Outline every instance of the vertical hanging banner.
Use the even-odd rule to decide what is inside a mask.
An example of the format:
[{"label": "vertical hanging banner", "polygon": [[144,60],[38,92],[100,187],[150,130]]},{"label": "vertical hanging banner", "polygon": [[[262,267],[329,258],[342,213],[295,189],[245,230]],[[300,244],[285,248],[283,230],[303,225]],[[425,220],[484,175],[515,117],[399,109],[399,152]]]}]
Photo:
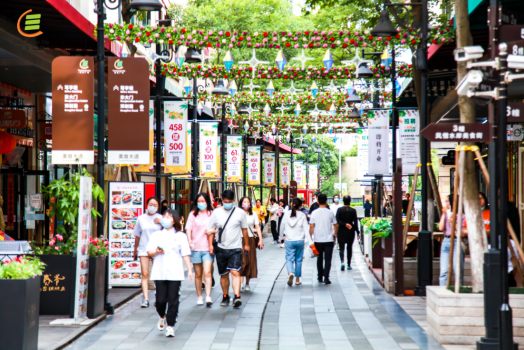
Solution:
[{"label": "vertical hanging banner", "polygon": [[316,164],[309,164],[309,188],[307,189],[317,189],[318,187],[318,165]]},{"label": "vertical hanging banner", "polygon": [[247,154],[248,161],[248,185],[261,185],[260,176],[260,158],[261,146],[248,146],[248,156]]},{"label": "vertical hanging banner", "polygon": [[94,164],[94,57],[76,57],[56,57],[52,63],[52,91],[53,129],[52,140],[53,144],[52,159],[52,164]]},{"label": "vertical hanging banner", "polygon": [[271,153],[265,152],[263,153],[264,167],[264,186],[275,186],[275,153]]},{"label": "vertical hanging banner", "polygon": [[132,57],[125,58],[115,57],[108,57],[108,116],[108,164],[149,164],[150,160],[148,127],[149,123],[149,100],[150,96],[149,81],[149,64],[144,58]]},{"label": "vertical hanging banner", "polygon": [[294,163],[295,169],[294,173],[295,177],[295,181],[297,182],[297,188],[300,189],[304,189],[305,187],[305,182],[304,175],[305,175],[303,162],[299,161],[298,161]]},{"label": "vertical hanging banner", "polygon": [[[180,176],[174,176],[180,178],[191,178],[192,160],[192,156],[191,152],[192,148],[192,125],[193,123],[189,121],[186,125],[187,126],[186,137],[186,166],[166,166],[163,173],[169,173],[174,174]],[[184,175],[178,175],[182,173]]]},{"label": "vertical hanging banner", "polygon": [[390,110],[384,111],[369,111],[368,114],[369,133],[368,144],[368,174],[373,175],[378,175],[389,174],[389,118]]},{"label": "vertical hanging banner", "polygon": [[286,158],[280,158],[280,173],[281,179],[280,183],[281,187],[288,187],[290,183],[290,165],[291,167],[290,159]]},{"label": "vertical hanging banner", "polygon": [[368,155],[368,144],[369,138],[368,133],[368,129],[358,129],[357,142],[357,179],[364,180],[365,176],[368,172],[368,162],[369,164]]},{"label": "vertical hanging banner", "polygon": [[227,168],[227,182],[242,182],[242,160],[242,136],[236,135],[228,135],[226,136]]},{"label": "vertical hanging banner", "polygon": [[148,115],[149,113],[148,124],[148,133],[149,163],[147,164],[134,164],[135,170],[137,172],[154,172],[154,101],[149,100],[149,108]]},{"label": "vertical hanging banner", "polygon": [[87,309],[89,260],[89,240],[91,237],[91,221],[92,215],[91,211],[92,205],[92,177],[81,176],[79,185],[80,189],[79,198],[78,223],[77,252],[76,274],[74,314],[75,324],[86,318]]},{"label": "vertical hanging banner", "polygon": [[402,170],[403,174],[414,174],[416,167],[420,162],[419,135],[419,114],[418,110],[399,110],[399,154],[402,159]]},{"label": "vertical hanging banner", "polygon": [[218,122],[214,123],[198,123],[200,132],[199,136],[200,160],[200,177],[207,178],[219,178],[219,174],[218,169],[219,169],[217,153],[218,145]]},{"label": "vertical hanging banner", "polygon": [[186,173],[190,172],[190,158],[187,157],[187,121],[188,105],[187,101],[164,101],[164,120],[165,166],[170,168],[170,172]]}]

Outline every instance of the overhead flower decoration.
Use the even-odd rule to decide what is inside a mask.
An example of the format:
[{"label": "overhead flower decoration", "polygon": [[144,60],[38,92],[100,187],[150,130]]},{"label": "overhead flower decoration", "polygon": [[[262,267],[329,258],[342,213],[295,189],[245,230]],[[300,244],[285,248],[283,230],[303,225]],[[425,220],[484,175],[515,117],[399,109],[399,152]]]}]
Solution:
[{"label": "overhead flower decoration", "polygon": [[221,95],[213,95],[209,94],[204,90],[198,97],[200,101],[204,101],[214,103],[257,104],[270,106],[271,105],[289,104],[289,109],[292,110],[300,112],[300,105],[310,104],[329,105],[335,104],[339,106],[344,104],[348,96],[346,91],[338,92],[325,91],[319,92],[314,97],[311,92],[301,92],[297,93],[293,96],[288,92],[274,92],[270,94],[267,92],[262,92],[254,91],[253,93],[247,92],[239,92],[233,96]]}]

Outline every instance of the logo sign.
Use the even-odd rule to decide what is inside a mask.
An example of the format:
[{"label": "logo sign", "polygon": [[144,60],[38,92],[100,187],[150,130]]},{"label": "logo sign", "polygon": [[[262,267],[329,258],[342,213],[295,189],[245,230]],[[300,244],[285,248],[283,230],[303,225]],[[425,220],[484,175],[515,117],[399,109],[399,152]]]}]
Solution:
[{"label": "logo sign", "polygon": [[[92,57],[80,57],[59,57],[54,59],[52,63],[53,125],[54,131],[52,138],[53,143],[52,158],[52,164],[94,164],[94,69],[94,61]],[[114,119],[112,114],[110,120]]]},{"label": "logo sign", "polygon": [[[22,14],[19,18],[17,23],[17,27],[18,31],[22,36],[27,37],[35,37],[44,33],[38,29],[40,29],[40,24],[41,14],[28,14],[32,12],[32,8]],[[21,23],[24,19],[24,26],[22,27]]]},{"label": "logo sign", "polygon": [[27,126],[27,121],[25,113],[23,110],[18,110],[0,109],[0,128],[22,129]]},{"label": "logo sign", "polygon": [[[108,164],[150,164],[149,139],[149,107],[149,100],[150,94],[148,76],[149,65],[144,58],[124,58],[110,57],[108,75],[108,110],[110,118],[108,118]],[[80,65],[80,70],[90,66],[83,60]]]},{"label": "logo sign", "polygon": [[482,124],[471,123],[457,124],[436,124],[432,123],[422,130],[420,134],[425,137],[428,141],[435,142],[448,142],[459,141],[482,142],[487,142],[491,141],[491,136],[492,124],[488,123]]}]

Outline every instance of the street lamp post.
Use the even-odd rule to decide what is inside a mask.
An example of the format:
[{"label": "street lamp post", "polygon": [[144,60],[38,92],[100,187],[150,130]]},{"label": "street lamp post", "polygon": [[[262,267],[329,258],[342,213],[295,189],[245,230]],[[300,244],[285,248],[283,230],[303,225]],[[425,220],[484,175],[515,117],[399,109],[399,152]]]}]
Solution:
[{"label": "street lamp post", "polygon": [[309,146],[306,142],[304,139],[299,147],[306,150],[306,193],[308,192],[309,188]]},{"label": "street lamp post", "polygon": [[[225,134],[227,129],[225,117],[226,113],[226,106],[224,102],[222,104],[222,115],[221,122],[222,126],[221,135],[221,173],[222,191],[226,190],[225,185],[225,164],[226,150],[225,146],[226,140],[226,136]],[[217,85],[212,91],[212,95],[218,95],[222,96],[230,94],[229,90],[225,87],[222,79],[220,79],[217,84]]]}]

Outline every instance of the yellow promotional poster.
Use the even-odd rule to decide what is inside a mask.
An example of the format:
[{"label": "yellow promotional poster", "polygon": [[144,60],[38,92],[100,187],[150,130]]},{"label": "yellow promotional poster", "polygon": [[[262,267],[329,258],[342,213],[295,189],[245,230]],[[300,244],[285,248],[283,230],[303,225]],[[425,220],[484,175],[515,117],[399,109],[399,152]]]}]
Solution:
[{"label": "yellow promotional poster", "polygon": [[220,177],[219,166],[219,160],[217,155],[218,145],[218,122],[208,122],[204,123],[199,123],[199,134],[200,162],[199,166],[201,178],[212,178],[217,179]]},{"label": "yellow promotional poster", "polygon": [[318,165],[316,164],[309,164],[309,189],[317,189],[318,187]]},{"label": "yellow promotional poster", "polygon": [[242,137],[238,135],[227,135],[227,141],[226,145],[227,159],[227,181],[235,183],[236,182],[242,182]]},{"label": "yellow promotional poster", "polygon": [[260,164],[261,146],[249,146],[248,149],[247,161],[248,163],[248,185],[260,185],[261,181],[260,176]]},{"label": "yellow promotional poster", "polygon": [[275,153],[271,153],[265,152],[263,153],[264,167],[264,186],[275,186]]},{"label": "yellow promotional poster", "polygon": [[188,151],[188,140],[187,123],[188,103],[185,101],[164,101],[164,155],[165,173],[182,174],[188,174],[191,170],[191,158],[187,157]]},{"label": "yellow promotional poster", "polygon": [[305,177],[304,179],[305,173],[304,166],[303,162],[298,162],[298,161],[294,163],[295,170],[294,173],[295,180],[297,183],[297,188],[300,189],[305,189]]},{"label": "yellow promotional poster", "polygon": [[291,167],[290,159],[284,158],[280,158],[280,171],[281,179],[280,183],[281,187],[288,187],[290,183],[290,165]]},{"label": "yellow promotional poster", "polygon": [[[174,174],[173,178],[185,178],[183,179],[191,178],[191,172],[192,166],[191,168],[192,156],[192,122],[187,122],[187,139],[186,156],[186,160],[188,163],[186,171],[180,172],[179,167],[175,166],[168,166],[164,169],[166,173],[170,173]],[[182,174],[184,175],[177,175]]]}]

